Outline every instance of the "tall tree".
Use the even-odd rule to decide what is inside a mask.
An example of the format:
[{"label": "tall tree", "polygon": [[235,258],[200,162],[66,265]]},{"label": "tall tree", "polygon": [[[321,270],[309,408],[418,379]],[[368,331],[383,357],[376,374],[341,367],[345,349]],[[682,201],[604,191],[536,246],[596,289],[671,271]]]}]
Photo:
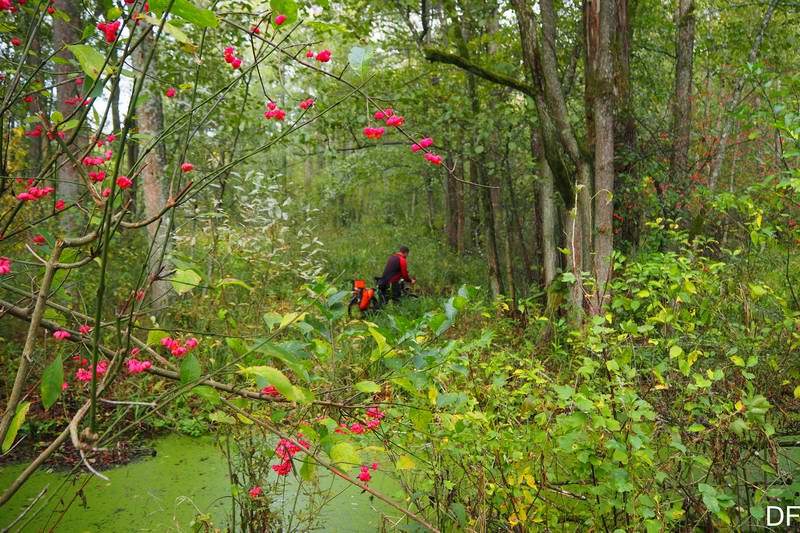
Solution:
[{"label": "tall tree", "polygon": [[[167,161],[165,144],[160,142],[150,147],[144,157],[144,165],[140,173],[145,218],[152,218],[162,211],[166,203],[166,190],[165,181],[167,173]],[[165,216],[157,223],[148,225],[148,232],[151,242],[148,264],[149,275],[153,281],[149,294],[150,301],[156,308],[166,307],[171,284],[162,278],[169,268],[165,260],[169,249],[169,235],[171,223],[169,216]],[[164,118],[163,114],[162,95],[152,80],[158,79],[158,61],[155,55],[150,61],[143,83],[141,104],[137,108],[136,117],[139,133],[148,139],[157,139],[163,130]],[[154,37],[152,33],[145,37],[134,54],[134,63],[139,70],[143,70],[154,47]]]},{"label": "tall tree", "polygon": [[675,16],[676,26],[676,49],[675,82],[672,106],[672,135],[673,143],[670,161],[670,176],[674,185],[682,183],[689,168],[689,155],[692,107],[692,87],[695,23],[694,0],[679,0]]},{"label": "tall tree", "polygon": [[[68,62],[74,60],[74,56],[65,46],[77,43],[81,40],[82,29],[81,24],[81,3],[73,0],[55,0],[54,8],[62,12],[64,16],[55,17],[53,23],[53,44],[55,49],[60,51],[56,55],[66,61],[55,62],[56,104],[56,110],[66,117],[75,111],[74,99],[79,98],[80,86],[75,83],[74,65]],[[80,174],[74,162],[65,156],[59,163],[57,188],[59,196],[69,203],[75,202],[78,197]],[[68,214],[60,218],[65,231],[72,234],[77,228],[78,220],[75,215],[78,210],[71,210]],[[85,136],[79,135],[70,147],[71,152],[75,159],[79,159],[79,150],[85,146]]]}]

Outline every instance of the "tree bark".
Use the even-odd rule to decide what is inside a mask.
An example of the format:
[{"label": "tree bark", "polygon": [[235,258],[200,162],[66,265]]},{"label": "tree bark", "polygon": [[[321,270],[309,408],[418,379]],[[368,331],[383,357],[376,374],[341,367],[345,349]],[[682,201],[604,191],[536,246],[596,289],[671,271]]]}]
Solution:
[{"label": "tree bark", "polygon": [[593,69],[594,89],[594,116],[595,126],[594,177],[595,181],[594,214],[593,272],[596,285],[594,291],[590,308],[592,315],[601,314],[609,298],[612,269],[613,241],[613,198],[615,171],[614,166],[614,95],[613,58],[611,52],[612,30],[615,26],[615,4],[609,1],[591,0],[588,4],[588,11],[593,12],[592,20],[597,19],[597,40],[593,42],[587,41],[587,48],[596,44],[597,48],[591,53],[594,63],[586,67]]},{"label": "tree bark", "polygon": [[626,244],[630,250],[635,250],[638,246],[642,208],[639,199],[639,179],[636,162],[640,159],[630,73],[632,23],[639,0],[616,0],[616,23],[612,38],[612,48],[614,69],[615,137],[615,206],[624,209],[625,216],[622,220],[618,239]]},{"label": "tree bark", "polygon": [[[74,44],[80,41],[82,32],[81,21],[81,8],[80,3],[70,0],[55,0],[54,7],[58,10],[63,12],[69,20],[65,21],[60,17],[55,17],[53,23],[53,44],[56,49],[62,49],[56,56],[68,60],[74,60],[72,53],[64,47],[70,44]],[[68,100],[79,96],[79,87],[72,81],[75,77],[74,66],[58,62],[55,64],[56,100],[56,109],[65,117],[69,116],[75,109],[74,104],[69,104]],[[80,173],[71,160],[59,161],[60,167],[57,177],[57,192],[59,197],[69,204],[77,201],[79,194]],[[71,209],[60,218],[63,229],[67,234],[73,234],[77,231],[79,222],[79,210]],[[70,149],[75,159],[79,159],[80,148],[86,143],[85,135],[78,135]]]},{"label": "tree bark", "polygon": [[675,16],[676,26],[676,54],[675,77],[672,113],[672,129],[673,147],[670,162],[670,175],[673,186],[680,186],[685,180],[689,167],[690,132],[692,115],[692,88],[695,21],[694,10],[694,0],[680,0]]},{"label": "tree bark", "polygon": [[[149,293],[150,303],[157,308],[167,307],[171,289],[169,281],[159,278],[169,271],[170,266],[166,260],[169,248],[170,212],[164,215],[159,223],[147,225],[148,232],[151,242],[151,252],[147,262],[150,275],[154,280]],[[166,177],[167,160],[164,142],[159,142],[145,155],[144,166],[140,175],[145,217],[150,218],[162,211],[166,201],[164,181]],[[163,130],[164,122],[161,92],[149,80],[158,78],[157,54],[150,63],[147,76],[144,80],[142,104],[137,110],[137,123],[139,132],[151,139],[157,138]],[[147,36],[134,54],[134,60],[139,68],[143,67],[153,45],[152,36]]]}]

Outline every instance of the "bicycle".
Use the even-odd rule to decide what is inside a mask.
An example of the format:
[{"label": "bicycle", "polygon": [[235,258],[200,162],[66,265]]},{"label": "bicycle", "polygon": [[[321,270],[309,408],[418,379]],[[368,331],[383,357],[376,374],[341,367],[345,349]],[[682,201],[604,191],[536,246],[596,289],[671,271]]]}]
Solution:
[{"label": "bicycle", "polygon": [[[353,282],[353,296],[348,306],[348,317],[355,319],[361,319],[380,310],[390,301],[394,299],[398,300],[404,298],[417,298],[418,296],[412,292],[402,279],[398,282],[399,288],[398,294],[395,299],[390,293],[392,289],[389,285],[382,290],[378,287],[372,288],[366,288],[366,282],[362,279],[355,279]],[[376,285],[381,278],[376,276],[374,279]]]}]

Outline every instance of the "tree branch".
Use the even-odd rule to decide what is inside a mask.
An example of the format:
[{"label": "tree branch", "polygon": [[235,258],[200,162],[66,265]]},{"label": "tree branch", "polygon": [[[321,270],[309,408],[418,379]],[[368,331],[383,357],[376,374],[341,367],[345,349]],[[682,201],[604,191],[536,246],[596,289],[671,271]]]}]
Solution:
[{"label": "tree branch", "polygon": [[536,90],[533,86],[508,76],[492,71],[474,63],[458,55],[447,52],[431,47],[424,47],[423,52],[427,61],[450,64],[475,75],[490,82],[505,86],[521,92],[535,99]]}]

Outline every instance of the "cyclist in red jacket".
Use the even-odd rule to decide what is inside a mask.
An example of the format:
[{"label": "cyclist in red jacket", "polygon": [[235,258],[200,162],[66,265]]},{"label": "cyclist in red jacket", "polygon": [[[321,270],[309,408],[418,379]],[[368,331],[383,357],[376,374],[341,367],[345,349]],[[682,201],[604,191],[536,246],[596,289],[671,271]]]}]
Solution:
[{"label": "cyclist in red jacket", "polygon": [[407,257],[409,253],[409,248],[405,246],[401,246],[397,252],[388,257],[382,277],[378,281],[378,287],[385,296],[388,296],[388,291],[391,286],[391,299],[397,300],[400,296],[400,280],[404,280],[409,283],[414,283],[415,279],[409,276],[407,264]]}]

